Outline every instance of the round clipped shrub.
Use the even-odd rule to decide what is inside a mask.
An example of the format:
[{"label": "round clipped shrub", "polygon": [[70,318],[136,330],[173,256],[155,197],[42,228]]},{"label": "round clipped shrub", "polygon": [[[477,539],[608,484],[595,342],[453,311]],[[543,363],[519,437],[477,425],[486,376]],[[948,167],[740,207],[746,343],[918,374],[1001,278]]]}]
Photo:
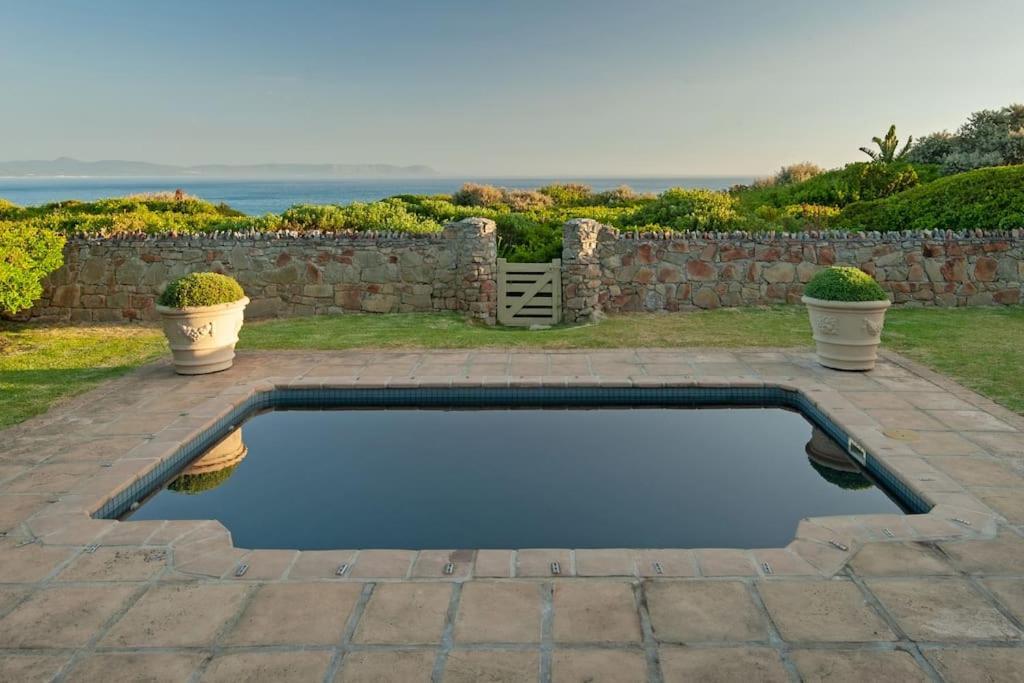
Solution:
[{"label": "round clipped shrub", "polygon": [[169,490],[189,495],[196,495],[218,487],[229,479],[236,469],[237,464],[218,470],[196,474],[182,474],[166,486]]},{"label": "round clipped shrub", "polygon": [[245,297],[242,287],[231,277],[216,273],[203,272],[189,274],[171,282],[160,296],[157,304],[172,308],[185,308],[211,306],[239,301]]},{"label": "round clipped shrub", "polygon": [[874,278],[858,268],[833,266],[817,273],[807,284],[804,292],[805,296],[821,300],[850,302],[879,301],[887,300],[886,293]]}]

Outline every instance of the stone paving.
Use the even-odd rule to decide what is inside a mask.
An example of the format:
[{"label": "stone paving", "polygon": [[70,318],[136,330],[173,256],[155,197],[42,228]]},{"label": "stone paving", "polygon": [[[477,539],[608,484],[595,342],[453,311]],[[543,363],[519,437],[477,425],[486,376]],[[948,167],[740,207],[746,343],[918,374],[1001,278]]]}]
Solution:
[{"label": "stone paving", "polygon": [[[809,353],[772,350],[632,350],[532,353],[488,351],[404,352],[243,353],[228,372],[202,377],[178,377],[162,361],[115,380],[0,435],[0,681],[240,681],[567,681],[1024,680],[1024,418],[892,353],[870,374],[839,373],[819,367]],[[806,519],[787,548],[622,550],[347,550],[304,552],[234,548],[228,531],[216,521],[110,521],[89,517],[102,503],[252,392],[279,386],[598,385],[749,385],[753,383],[796,388],[878,457],[886,467],[935,506],[926,516],[871,515]]]}]

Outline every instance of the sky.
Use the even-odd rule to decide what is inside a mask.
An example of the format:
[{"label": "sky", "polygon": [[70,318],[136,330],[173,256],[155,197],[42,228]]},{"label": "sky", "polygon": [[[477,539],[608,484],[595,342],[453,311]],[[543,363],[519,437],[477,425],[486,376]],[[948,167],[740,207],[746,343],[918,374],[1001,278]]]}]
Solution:
[{"label": "sky", "polygon": [[427,164],[447,175],[508,176],[763,175],[792,162],[811,161],[829,168],[863,157],[856,149],[895,123],[901,136],[956,128],[971,111],[1024,100],[1024,3],[1020,0],[756,0],[511,0],[226,1],[0,0],[0,159],[125,159],[177,164],[291,162]]}]

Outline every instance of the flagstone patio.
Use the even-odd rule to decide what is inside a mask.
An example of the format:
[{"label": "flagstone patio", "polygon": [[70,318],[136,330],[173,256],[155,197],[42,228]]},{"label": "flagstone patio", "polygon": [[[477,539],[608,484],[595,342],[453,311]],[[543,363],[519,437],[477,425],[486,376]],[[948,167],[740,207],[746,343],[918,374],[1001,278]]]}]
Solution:
[{"label": "flagstone patio", "polygon": [[[872,373],[852,374],[822,369],[808,353],[773,350],[688,350],[545,351],[242,353],[231,371],[191,379],[174,375],[166,361],[150,365],[0,434],[0,680],[167,680],[434,681],[927,680],[1022,680],[1024,652],[1024,418],[908,360],[889,353]],[[585,550],[553,549],[420,551],[392,550],[285,551],[236,549],[227,530],[216,521],[116,521],[90,518],[93,511],[248,396],[277,387],[598,386],[774,386],[798,390],[881,461],[905,485],[935,505],[925,516],[870,515],[803,520],[786,549]]]}]

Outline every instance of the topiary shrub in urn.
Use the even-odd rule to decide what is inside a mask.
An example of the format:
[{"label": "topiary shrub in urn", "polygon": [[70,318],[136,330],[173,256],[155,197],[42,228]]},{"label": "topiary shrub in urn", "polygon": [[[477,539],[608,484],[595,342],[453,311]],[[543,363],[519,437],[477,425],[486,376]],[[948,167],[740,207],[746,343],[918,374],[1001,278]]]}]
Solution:
[{"label": "topiary shrub in urn", "polygon": [[802,300],[807,305],[819,363],[833,369],[866,371],[874,367],[886,310],[891,304],[884,290],[870,275],[855,267],[829,267],[815,275],[806,286]]},{"label": "topiary shrub in urn", "polygon": [[240,285],[233,278],[215,273],[192,273],[170,283],[158,299],[156,309],[163,321],[163,329],[171,347],[176,373],[188,375],[203,374],[224,370],[232,366],[239,331],[243,325],[244,310],[249,301]]}]

